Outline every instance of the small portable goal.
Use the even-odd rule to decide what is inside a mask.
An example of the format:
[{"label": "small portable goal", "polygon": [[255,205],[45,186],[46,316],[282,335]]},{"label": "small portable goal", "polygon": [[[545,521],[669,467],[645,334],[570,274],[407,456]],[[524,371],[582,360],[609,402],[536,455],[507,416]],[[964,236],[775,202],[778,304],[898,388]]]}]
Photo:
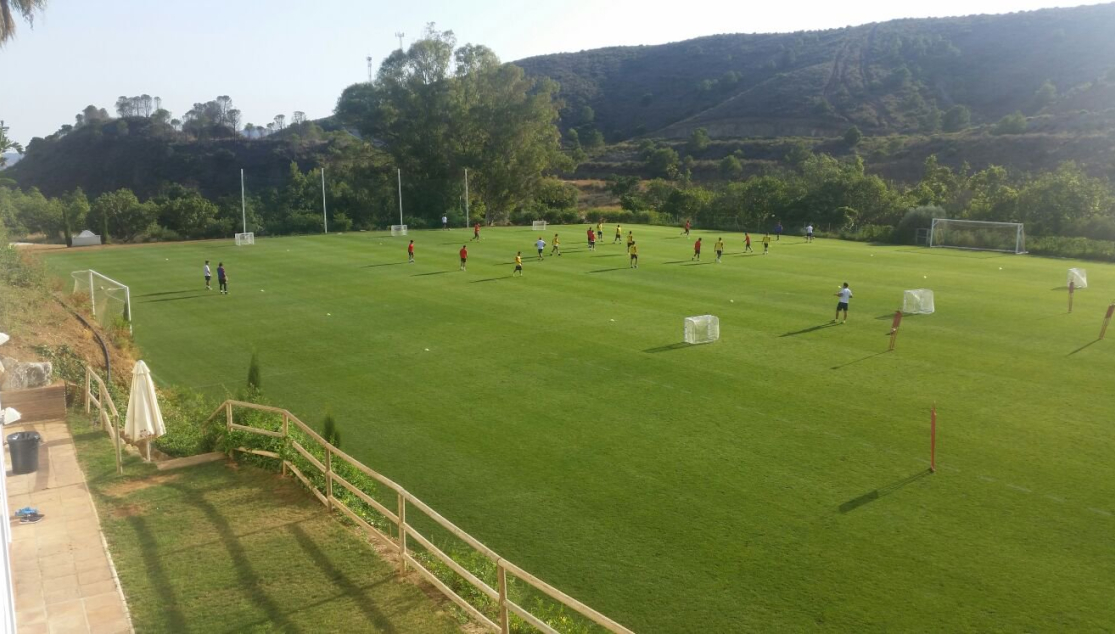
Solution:
[{"label": "small portable goal", "polygon": [[532,230],[546,230],[547,226],[547,222],[544,220],[537,220],[532,222]]},{"label": "small portable goal", "polygon": [[713,342],[719,340],[719,320],[717,316],[709,315],[686,317],[684,321],[684,341],[688,344],[703,344]]},{"label": "small portable goal", "polygon": [[933,290],[928,289],[914,289],[905,291],[904,295],[902,311],[903,314],[931,314],[935,313],[934,296]]},{"label": "small portable goal", "polygon": [[236,246],[254,245],[254,233],[249,232],[247,233],[239,233],[235,234],[235,238]]},{"label": "small portable goal", "polygon": [[1074,286],[1076,290],[1087,288],[1087,274],[1085,269],[1077,268],[1070,268],[1068,271],[1066,286]]},{"label": "small portable goal", "polygon": [[403,236],[407,236],[407,225],[393,225],[390,227],[391,235],[392,237]]}]

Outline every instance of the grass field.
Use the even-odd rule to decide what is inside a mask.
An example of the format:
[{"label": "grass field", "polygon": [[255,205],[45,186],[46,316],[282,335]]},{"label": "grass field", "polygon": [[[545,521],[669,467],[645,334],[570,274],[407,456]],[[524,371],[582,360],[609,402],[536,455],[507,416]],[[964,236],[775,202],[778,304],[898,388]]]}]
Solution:
[{"label": "grass field", "polygon": [[[1088,263],[1090,288],[1077,293],[1075,311],[1066,315],[1064,282],[1069,260],[783,238],[768,256],[741,254],[741,236],[731,234],[724,264],[711,263],[716,233],[705,233],[705,262],[691,263],[689,242],[667,227],[635,227],[642,268],[629,270],[623,246],[605,243],[593,254],[583,246],[584,227],[561,228],[566,255],[533,262],[536,233],[524,228],[492,229],[470,248],[469,272],[458,272],[456,252],[468,236],[464,230],[416,232],[417,264],[406,264],[405,239],[366,234],[264,239],[237,249],[230,241],[64,252],[46,259],[58,275],[90,267],[132,286],[136,338],[158,379],[223,395],[242,386],[252,348],[259,350],[269,399],[316,423],[328,407],[341,425],[346,450],[393,478],[506,557],[638,631],[1097,631],[1115,624],[1115,507],[1114,340],[1095,342],[1105,308],[1115,294],[1115,267]],[[885,353],[890,320],[905,288],[934,288],[938,313],[906,319],[895,353]],[[718,314],[723,338],[711,346],[679,347],[685,315]],[[231,295],[204,291],[200,271],[205,258],[229,267]],[[831,327],[837,286],[847,280],[855,293],[849,323]],[[939,413],[938,474],[928,476],[929,410],[935,401]],[[525,277],[510,278],[515,250],[524,250]]]}]

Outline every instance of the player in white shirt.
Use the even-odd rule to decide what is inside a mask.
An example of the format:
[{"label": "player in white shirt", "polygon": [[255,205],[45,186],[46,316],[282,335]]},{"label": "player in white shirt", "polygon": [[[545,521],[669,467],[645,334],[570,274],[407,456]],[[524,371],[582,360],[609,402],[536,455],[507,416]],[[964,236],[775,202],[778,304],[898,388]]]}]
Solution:
[{"label": "player in white shirt", "polygon": [[814,229],[812,224],[806,226],[806,236],[807,242],[812,242],[814,238]]},{"label": "player in white shirt", "polygon": [[207,290],[211,290],[211,279],[212,275],[208,259],[206,260],[204,266],[204,273],[206,288]]},{"label": "player in white shirt", "polygon": [[443,229],[444,230],[448,230],[448,217],[443,215],[442,219]]},{"label": "player in white shirt", "polygon": [[542,237],[540,236],[536,242],[536,246],[539,260],[543,260],[543,253],[546,243]]},{"label": "player in white shirt", "polygon": [[844,311],[844,319],[842,323],[846,323],[847,318],[849,301],[854,296],[847,282],[845,282],[840,290],[835,295],[840,298],[836,309],[836,318],[834,318],[833,323],[837,323],[840,316],[840,312]]}]

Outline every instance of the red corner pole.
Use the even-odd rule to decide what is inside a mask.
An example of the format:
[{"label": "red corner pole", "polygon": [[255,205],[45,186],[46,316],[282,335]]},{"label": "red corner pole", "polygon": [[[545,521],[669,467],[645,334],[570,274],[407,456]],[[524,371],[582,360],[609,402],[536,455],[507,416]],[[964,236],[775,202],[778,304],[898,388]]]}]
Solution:
[{"label": "red corner pole", "polygon": [[931,410],[931,430],[930,463],[930,472],[936,473],[935,454],[936,421],[936,417],[935,402]]},{"label": "red corner pole", "polygon": [[890,334],[890,339],[888,351],[894,351],[899,328],[902,320],[902,311],[896,311],[892,324],[892,328]]},{"label": "red corner pole", "polygon": [[1103,340],[1105,336],[1108,326],[1112,318],[1115,313],[1115,303],[1112,303],[1109,307],[1106,313],[1105,317],[1099,336],[1099,340]]},{"label": "red corner pole", "polygon": [[1068,313],[1072,313],[1073,299],[1075,288],[1075,282],[1070,280],[1068,288]]}]

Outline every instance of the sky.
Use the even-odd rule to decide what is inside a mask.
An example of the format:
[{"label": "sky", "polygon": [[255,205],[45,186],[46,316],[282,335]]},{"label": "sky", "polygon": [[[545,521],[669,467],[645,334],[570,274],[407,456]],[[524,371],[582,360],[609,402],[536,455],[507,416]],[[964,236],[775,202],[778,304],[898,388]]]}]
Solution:
[{"label": "sky", "polygon": [[162,97],[163,106],[178,118],[194,104],[228,94],[243,114],[242,123],[267,124],[277,114],[301,110],[313,119],[330,115],[341,91],[350,84],[368,80],[367,56],[376,64],[400,45],[395,33],[404,32],[403,45],[419,37],[428,22],[455,32],[459,43],[485,44],[506,62],[542,54],[624,45],[658,44],[720,33],[758,33],[824,29],[911,17],[935,17],[1031,10],[1048,7],[1101,3],[1051,0],[936,0],[926,3],[867,0],[846,2],[790,0],[763,3],[742,1],[568,0],[550,3],[527,0],[440,0],[385,3],[368,0],[51,0],[32,28],[20,21],[16,37],[0,50],[0,115],[14,140],[26,144],[32,137],[50,135],[90,103],[112,112],[117,97],[145,94]]}]

